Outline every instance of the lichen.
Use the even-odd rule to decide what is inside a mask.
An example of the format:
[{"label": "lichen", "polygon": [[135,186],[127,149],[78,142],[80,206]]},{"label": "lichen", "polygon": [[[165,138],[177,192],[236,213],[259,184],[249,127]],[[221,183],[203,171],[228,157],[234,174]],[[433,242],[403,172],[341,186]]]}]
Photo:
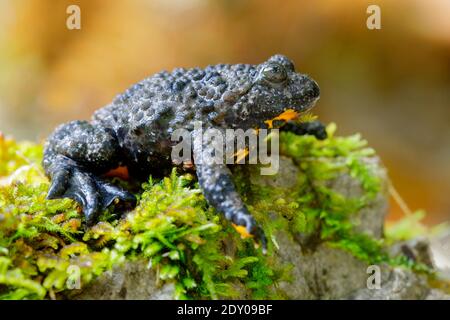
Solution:
[{"label": "lichen", "polygon": [[[171,175],[161,180],[150,179],[143,186],[136,209],[126,214],[117,209],[106,210],[100,217],[100,221],[89,230],[84,230],[84,220],[76,203],[67,199],[50,201],[45,199],[49,184],[41,167],[42,145],[25,142],[17,142],[11,139],[0,138],[0,299],[36,299],[69,297],[72,293],[67,284],[72,283],[75,269],[82,288],[99,275],[126,261],[145,259],[149,267],[156,270],[160,281],[171,281],[175,283],[175,299],[202,298],[225,298],[242,297],[240,290],[245,290],[245,296],[257,299],[284,297],[276,285],[280,280],[288,280],[291,266],[277,264],[272,255],[277,249],[276,232],[280,230],[292,234],[301,233],[306,235],[317,234],[320,241],[349,252],[361,260],[371,263],[386,262],[414,267],[413,263],[389,257],[385,250],[383,241],[354,231],[351,215],[363,207],[380,192],[380,181],[361,159],[376,154],[360,136],[338,137],[334,135],[336,128],[332,123],[327,129],[330,138],[320,142],[313,137],[282,133],[280,137],[280,151],[282,155],[291,157],[300,169],[298,182],[289,193],[253,183],[249,179],[249,166],[239,166],[234,171],[236,185],[251,211],[262,226],[269,239],[269,252],[265,256],[255,247],[252,239],[241,239],[236,231],[207,204],[193,176],[189,174],[178,174],[174,168]],[[328,181],[345,170],[361,183],[365,194],[358,199],[349,199],[332,191],[319,181]],[[223,242],[233,243],[234,252],[232,256],[223,253]]]}]

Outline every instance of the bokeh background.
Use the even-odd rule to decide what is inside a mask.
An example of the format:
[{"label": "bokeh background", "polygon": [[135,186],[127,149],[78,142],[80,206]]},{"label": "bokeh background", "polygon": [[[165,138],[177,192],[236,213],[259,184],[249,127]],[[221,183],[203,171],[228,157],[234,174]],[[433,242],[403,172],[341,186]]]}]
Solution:
[{"label": "bokeh background", "polygon": [[[432,225],[450,219],[450,0],[422,0],[370,1],[338,0],[316,1],[282,0],[0,0],[0,131],[20,139],[43,140],[57,124],[74,119],[88,119],[94,110],[109,102],[117,94],[135,82],[155,72],[180,66],[201,66],[218,63],[258,63],[275,53],[283,53],[292,58],[300,71],[311,74],[321,87],[322,96],[315,110],[323,122],[337,122],[340,134],[361,133],[380,154],[397,189],[411,209],[425,209],[428,213],[426,223]],[[66,25],[66,8],[73,3],[81,7],[81,30],[67,30]],[[381,8],[382,30],[368,30],[366,26],[368,4],[378,4]],[[403,214],[394,202],[389,219],[396,219]]]}]

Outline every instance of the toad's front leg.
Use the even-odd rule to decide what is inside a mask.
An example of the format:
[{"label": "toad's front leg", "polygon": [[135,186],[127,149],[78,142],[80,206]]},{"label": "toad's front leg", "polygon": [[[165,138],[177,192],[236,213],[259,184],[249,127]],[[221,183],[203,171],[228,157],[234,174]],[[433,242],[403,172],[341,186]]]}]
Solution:
[{"label": "toad's front leg", "polygon": [[197,175],[200,186],[207,201],[212,206],[218,211],[224,214],[225,218],[239,227],[243,227],[249,235],[255,236],[257,241],[261,243],[264,253],[266,252],[267,246],[266,238],[261,228],[256,222],[253,217],[249,212],[235,188],[232,178],[232,174],[228,166],[219,160],[214,158],[214,147],[212,143],[205,143],[201,139],[201,135],[195,134],[193,152]]}]

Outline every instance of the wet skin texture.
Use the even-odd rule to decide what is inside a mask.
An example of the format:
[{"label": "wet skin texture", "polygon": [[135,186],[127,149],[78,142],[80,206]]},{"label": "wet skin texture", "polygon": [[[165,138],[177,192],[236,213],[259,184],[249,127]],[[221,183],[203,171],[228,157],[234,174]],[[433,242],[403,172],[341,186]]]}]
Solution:
[{"label": "wet skin texture", "polygon": [[[181,128],[189,130],[194,138],[200,134],[194,128],[194,121],[201,121],[203,129],[214,128],[220,130],[231,128],[251,129],[265,127],[264,121],[276,117],[288,108],[301,112],[311,108],[319,97],[319,86],[306,75],[295,72],[294,64],[286,56],[276,55],[259,65],[239,64],[232,65],[224,64],[209,66],[205,68],[176,69],[171,72],[160,72],[136,84],[120,95],[110,104],[96,111],[91,121],[73,121],[59,126],[46,141],[43,165],[52,182],[47,199],[70,198],[81,204],[88,225],[94,224],[98,213],[117,199],[127,203],[135,204],[135,197],[129,192],[105,180],[102,176],[109,171],[120,166],[127,166],[132,179],[146,180],[149,174],[164,175],[173,167],[171,156],[172,146],[179,142],[171,142],[172,131]],[[236,225],[244,227],[265,246],[266,241],[263,232],[249,212],[235,189],[228,165],[195,161],[212,152],[212,146],[206,144],[201,146],[194,144],[192,152],[199,184],[208,203]],[[327,138],[324,128],[319,122],[299,124],[291,122],[280,128],[299,134],[313,134],[319,139]]]}]

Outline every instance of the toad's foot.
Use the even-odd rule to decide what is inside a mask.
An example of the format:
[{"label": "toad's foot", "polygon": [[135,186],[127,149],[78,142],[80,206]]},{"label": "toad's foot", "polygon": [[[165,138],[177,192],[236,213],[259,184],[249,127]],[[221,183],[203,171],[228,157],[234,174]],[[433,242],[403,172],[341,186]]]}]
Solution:
[{"label": "toad's foot", "polygon": [[327,134],[325,126],[321,122],[317,121],[299,123],[292,121],[290,121],[280,128],[281,131],[286,131],[291,132],[298,135],[311,135],[315,136],[318,140],[323,140],[327,138]]},{"label": "toad's foot", "polygon": [[232,224],[236,231],[240,234],[243,239],[248,238],[254,238],[256,247],[257,246],[261,245],[264,255],[267,251],[267,240],[263,230],[256,222],[254,219],[246,209],[239,211],[232,217],[227,217],[228,219],[233,221]]},{"label": "toad's foot", "polygon": [[86,219],[87,226],[91,226],[95,224],[98,213],[112,204],[116,199],[132,205],[136,205],[136,199],[134,195],[129,192],[101,179],[95,175],[85,170],[81,167],[77,165],[63,165],[53,172],[52,182],[46,199],[52,199],[69,198],[74,200],[81,205]]}]

